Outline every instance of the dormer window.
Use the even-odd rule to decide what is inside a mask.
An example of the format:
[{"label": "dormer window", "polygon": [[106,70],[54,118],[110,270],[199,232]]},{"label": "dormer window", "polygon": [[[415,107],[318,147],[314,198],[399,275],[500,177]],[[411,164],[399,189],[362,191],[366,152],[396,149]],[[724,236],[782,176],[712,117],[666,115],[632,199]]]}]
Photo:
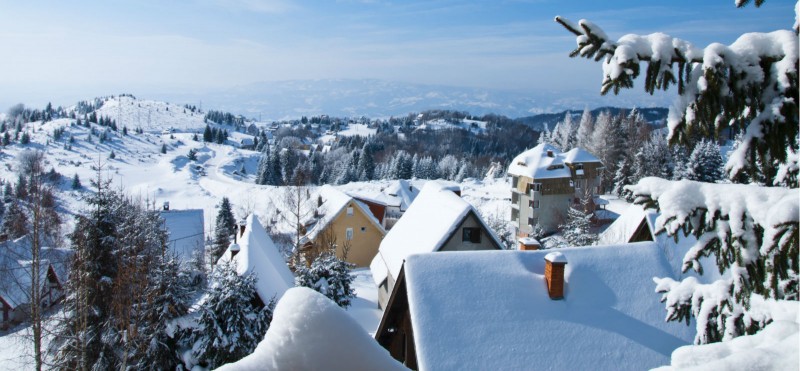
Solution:
[{"label": "dormer window", "polygon": [[547,152],[547,156],[552,158],[553,156],[554,158],[554,152],[552,150],[548,150]]},{"label": "dormer window", "polygon": [[560,165],[551,165],[547,167],[547,170],[550,170],[561,169],[565,166],[558,164]]}]

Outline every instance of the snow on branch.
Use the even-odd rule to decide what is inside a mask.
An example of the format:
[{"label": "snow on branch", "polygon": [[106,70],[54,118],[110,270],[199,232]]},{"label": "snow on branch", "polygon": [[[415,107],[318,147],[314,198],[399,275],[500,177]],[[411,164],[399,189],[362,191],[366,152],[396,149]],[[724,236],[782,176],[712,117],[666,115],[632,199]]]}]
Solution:
[{"label": "snow on branch", "polygon": [[[602,62],[603,76],[601,95],[612,91],[617,95],[621,89],[633,87],[633,81],[643,72],[645,77],[644,90],[652,95],[657,90],[666,90],[672,85],[677,85],[679,95],[670,111],[668,122],[671,142],[689,142],[693,135],[716,136],[723,130],[731,127],[744,133],[741,144],[731,156],[726,167],[732,176],[744,172],[750,174],[760,173],[766,183],[771,185],[778,167],[786,160],[787,148],[797,148],[798,118],[798,34],[790,30],[781,30],[768,33],[745,33],[730,46],[714,43],[704,48],[698,48],[686,41],[661,33],[646,35],[627,34],[616,41],[611,40],[601,28],[585,20],[580,20],[577,25],[561,17],[555,17],[556,21],[576,36],[577,47],[570,53],[570,57],[582,57]],[[647,62],[646,70],[642,71],[641,62]]]}]

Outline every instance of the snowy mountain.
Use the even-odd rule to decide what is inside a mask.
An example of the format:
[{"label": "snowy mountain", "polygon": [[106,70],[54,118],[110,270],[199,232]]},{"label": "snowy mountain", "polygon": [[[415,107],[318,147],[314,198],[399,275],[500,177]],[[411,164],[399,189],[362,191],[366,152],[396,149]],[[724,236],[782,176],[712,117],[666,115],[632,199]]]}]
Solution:
[{"label": "snowy mountain", "polygon": [[602,96],[594,89],[583,91],[558,91],[534,87],[524,90],[505,90],[405,83],[371,79],[326,79],[322,80],[295,80],[257,83],[236,87],[226,91],[193,94],[165,95],[159,97],[167,100],[183,102],[202,102],[209,107],[242,114],[248,117],[268,119],[280,119],[314,115],[386,117],[395,116],[432,109],[444,109],[466,111],[474,115],[496,113],[515,118],[533,114],[559,112],[568,109],[581,109],[586,106],[593,107],[608,105],[623,107],[665,107],[672,101],[662,93],[654,96],[624,92],[619,96]]}]

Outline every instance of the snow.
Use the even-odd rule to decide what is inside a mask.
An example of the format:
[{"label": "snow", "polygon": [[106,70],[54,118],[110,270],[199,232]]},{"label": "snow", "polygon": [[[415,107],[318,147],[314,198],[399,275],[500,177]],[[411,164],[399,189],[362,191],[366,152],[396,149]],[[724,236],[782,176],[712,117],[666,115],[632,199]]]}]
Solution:
[{"label": "snow", "polygon": [[352,136],[359,135],[365,137],[373,135],[377,132],[377,128],[370,128],[365,124],[349,124],[346,129],[338,132],[337,135],[342,136]]},{"label": "snow", "polygon": [[[776,319],[759,332],[753,335],[740,336],[729,341],[709,344],[684,346],[677,349],[672,353],[670,366],[661,367],[656,369],[660,371],[681,370],[732,370],[736,369],[747,370],[790,370],[797,369],[800,359],[797,349],[800,342],[800,319],[798,315],[799,303],[785,301],[777,302],[773,301],[773,305],[785,307],[787,313]],[[772,313],[780,313],[779,310]]]},{"label": "snow", "polygon": [[545,255],[544,259],[552,263],[562,263],[566,264],[567,262],[566,258],[562,253],[555,251],[557,252],[552,252]]},{"label": "snow", "polygon": [[266,303],[272,298],[280,299],[286,290],[294,286],[294,277],[277,248],[260,223],[257,216],[251,215],[247,218],[245,230],[238,240],[239,253],[231,258],[231,247],[229,247],[220,259],[220,263],[233,260],[236,265],[236,271],[240,276],[254,271],[257,276],[256,289],[262,301]]},{"label": "snow", "polygon": [[[0,258],[0,297],[13,309],[21,305],[29,303],[32,274],[30,240],[26,237],[22,237],[16,240],[7,241],[1,245]],[[48,269],[52,266],[55,273],[61,283],[66,282],[70,260],[73,254],[72,250],[59,248],[42,247],[40,254],[39,280],[43,287],[47,282],[46,276]]]},{"label": "snow", "polygon": [[140,128],[149,133],[161,133],[165,130],[171,129],[183,132],[201,132],[205,125],[203,113],[187,110],[181,105],[158,101],[137,99],[129,96],[118,96],[106,100],[102,106],[96,112],[98,116],[106,116],[116,121],[120,131],[124,125],[130,130]]},{"label": "snow", "polygon": [[203,252],[205,244],[204,231],[204,217],[202,209],[190,209],[188,210],[174,210],[162,211],[160,214],[169,233],[168,245],[172,252],[176,254],[181,262],[186,263],[190,262],[195,251]]},{"label": "snow", "polygon": [[573,163],[578,163],[601,162],[599,159],[587,151],[580,148],[574,148],[563,154],[564,162],[572,164]]},{"label": "snow", "polygon": [[[570,171],[563,163],[564,160],[560,151],[551,145],[544,143],[529,150],[525,151],[513,159],[509,168],[508,173],[512,175],[529,177],[534,179],[557,178],[568,178],[571,176]],[[548,152],[553,152],[553,157],[548,156]]]},{"label": "snow", "polygon": [[343,310],[327,298],[313,290],[302,287],[289,289],[276,306],[272,323],[264,339],[252,354],[235,363],[222,366],[219,370],[343,370],[407,370],[396,361]]},{"label": "snow", "polygon": [[649,282],[653,275],[671,276],[671,271],[660,250],[653,243],[639,243],[630,245],[559,249],[569,262],[565,267],[565,296],[563,300],[549,300],[544,279],[544,258],[550,251],[497,251],[447,252],[413,255],[406,260],[405,276],[419,368],[423,370],[462,369],[466,364],[471,369],[530,369],[532,364],[541,369],[567,370],[596,369],[644,369],[666,364],[673,350],[692,341],[694,330],[682,324],[664,322],[662,305]]},{"label": "snow", "polygon": [[[387,265],[388,271],[394,278],[398,277],[401,268],[406,257],[412,254],[438,251],[470,212],[474,212],[487,231],[500,247],[502,244],[477,213],[475,208],[469,203],[436,181],[429,181],[423,188],[412,204],[381,242],[378,255],[382,258]],[[373,272],[373,278],[377,284],[386,279],[383,269],[378,269]]]}]

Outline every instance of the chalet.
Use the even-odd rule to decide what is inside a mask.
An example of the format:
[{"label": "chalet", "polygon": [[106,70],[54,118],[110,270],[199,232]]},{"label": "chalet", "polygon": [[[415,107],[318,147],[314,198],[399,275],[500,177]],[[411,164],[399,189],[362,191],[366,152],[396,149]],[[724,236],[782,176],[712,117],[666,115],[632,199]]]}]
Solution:
[{"label": "chalet", "polygon": [[372,261],[370,266],[375,284],[379,287],[379,305],[384,309],[405,259],[411,254],[448,251],[495,250],[501,249],[502,243],[477,212],[475,208],[447,187],[435,181],[427,183],[403,216],[381,242],[379,252]]},{"label": "chalet", "polygon": [[191,209],[177,210],[171,209],[166,201],[160,215],[164,222],[164,227],[169,234],[168,243],[171,252],[180,260],[181,264],[189,264],[193,258],[203,258],[205,244],[204,225],[204,211],[201,209]]},{"label": "chalet", "polygon": [[[547,232],[554,232],[564,220],[570,207],[580,205],[582,199],[594,200],[594,196],[598,193],[601,182],[602,163],[594,156],[579,147],[563,154],[550,144],[541,144],[522,153],[513,159],[508,171],[512,178],[512,201],[511,220],[516,224],[519,236],[527,236],[535,225],[539,225]],[[592,211],[594,206],[589,202]]]},{"label": "chalet", "polygon": [[[31,304],[30,297],[33,269],[30,254],[30,245],[27,236],[16,240],[4,242],[0,248],[0,330],[26,319]],[[63,286],[68,275],[69,263],[73,253],[71,249],[60,249],[45,247],[40,250],[40,262],[38,276],[41,298],[40,306],[47,309],[61,300],[64,296]]]},{"label": "chalet", "polygon": [[693,342],[694,327],[664,321],[665,311],[652,283],[652,276],[673,277],[661,251],[651,241],[629,245],[580,247],[538,251],[481,251],[428,253],[408,256],[402,268],[375,335],[376,340],[396,359],[412,369],[426,370],[491,369],[525,370],[530,369],[580,370],[604,369],[625,370],[648,369],[669,363],[672,350]]},{"label": "chalet", "polygon": [[294,277],[280,252],[255,215],[250,215],[237,232],[237,243],[230,245],[218,262],[234,262],[236,271],[240,276],[252,272],[256,274],[258,279],[256,287],[259,297],[264,304],[273,298],[279,299],[286,290],[294,286]]},{"label": "chalet", "polygon": [[388,186],[380,191],[368,192],[358,192],[350,193],[354,198],[367,204],[375,216],[386,230],[390,230],[408,208],[419,193],[419,188],[413,182],[406,180],[395,180]]},{"label": "chalet", "polygon": [[367,267],[377,253],[380,244],[386,232],[381,223],[373,214],[368,205],[333,187],[327,185],[320,188],[317,200],[318,205],[314,221],[308,227],[308,232],[304,237],[303,251],[308,254],[312,254],[335,244],[337,256],[359,267]]}]

